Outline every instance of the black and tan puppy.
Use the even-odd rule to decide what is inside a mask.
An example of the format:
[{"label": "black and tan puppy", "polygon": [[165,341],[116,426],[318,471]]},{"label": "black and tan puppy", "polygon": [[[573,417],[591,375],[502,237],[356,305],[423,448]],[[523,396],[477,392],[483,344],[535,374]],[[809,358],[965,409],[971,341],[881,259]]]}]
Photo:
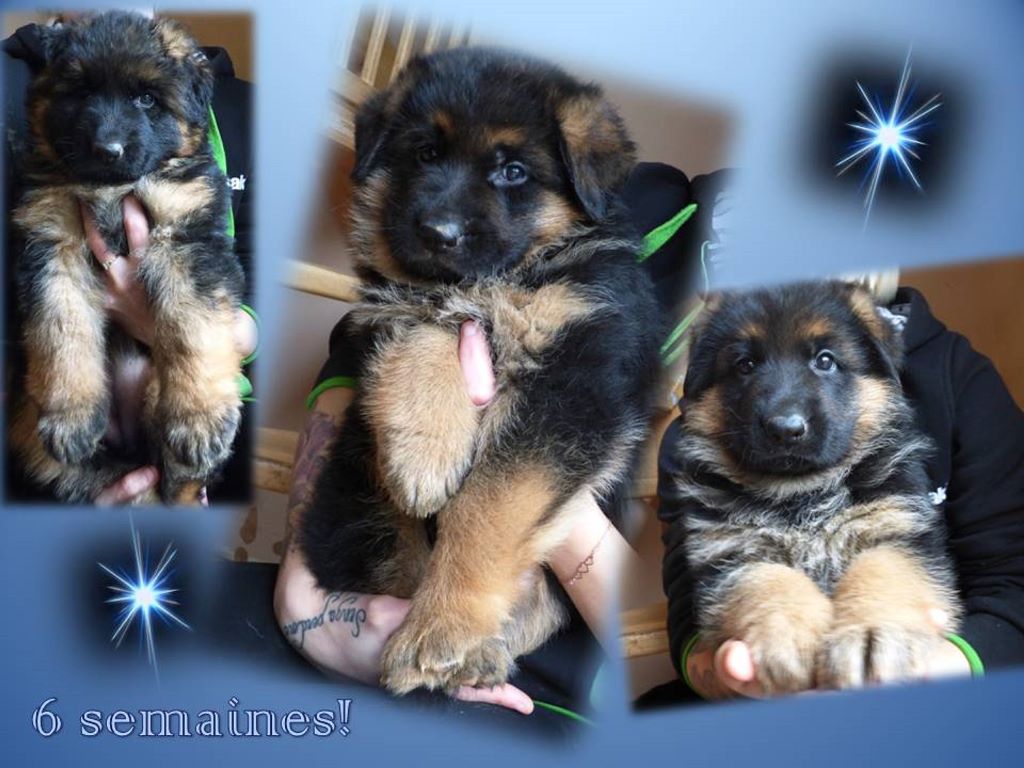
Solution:
[{"label": "black and tan puppy", "polygon": [[[225,179],[212,157],[207,137],[214,79],[207,60],[182,27],[168,20],[151,20],[133,13],[107,12],[44,31],[47,64],[32,80],[28,95],[30,141],[22,175],[26,190],[13,217],[18,244],[17,287],[27,368],[9,425],[12,446],[29,474],[64,500],[84,502],[126,471],[152,462],[161,466],[163,499],[190,502],[229,454],[239,419],[240,403],[236,378],[241,366],[233,335],[234,315],[240,301],[243,276],[226,229],[229,202]],[[142,202],[150,221],[149,249],[140,262],[139,275],[150,301],[155,322],[154,347],[146,351],[106,321],[104,277],[86,243],[79,205],[88,208],[113,253],[127,252],[121,203],[129,193]],[[111,407],[110,367],[140,354],[151,357],[154,374],[145,394],[143,445],[115,445],[104,439]]]},{"label": "black and tan puppy", "polygon": [[[358,114],[355,173],[356,263],[368,286],[352,317],[374,340],[361,387],[302,527],[300,544],[321,587],[412,597],[412,609],[383,654],[383,682],[393,691],[503,683],[517,658],[542,644],[565,620],[561,589],[551,583],[541,566],[565,533],[564,504],[577,494],[594,493],[615,520],[637,446],[646,434],[649,396],[656,372],[657,315],[650,282],[636,263],[638,245],[615,193],[633,167],[633,147],[617,114],[595,86],[582,84],[550,65],[497,51],[465,49],[415,59],[390,89],[375,96]],[[481,322],[490,340],[498,394],[484,410],[474,406],[466,394],[458,358],[459,326],[468,318]]]},{"label": "black and tan puppy", "polygon": [[696,339],[685,382],[682,437],[676,449],[684,470],[674,479],[684,512],[677,519],[687,559],[697,628],[714,646],[730,637],[749,643],[762,687],[769,693],[803,690],[813,686],[844,687],[893,680],[915,671],[943,634],[929,616],[929,609],[943,609],[954,623],[959,612],[941,512],[930,503],[923,459],[930,445],[918,430],[899,381],[901,339],[864,290],[841,282],[811,283],[718,297]]}]

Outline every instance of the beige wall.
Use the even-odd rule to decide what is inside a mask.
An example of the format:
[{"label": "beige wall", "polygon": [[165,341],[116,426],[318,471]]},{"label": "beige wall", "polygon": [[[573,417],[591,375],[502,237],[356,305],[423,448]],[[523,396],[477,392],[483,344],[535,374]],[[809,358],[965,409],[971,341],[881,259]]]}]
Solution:
[{"label": "beige wall", "polygon": [[928,300],[931,310],[947,327],[966,336],[976,349],[991,358],[1020,407],[1024,403],[1024,256],[1010,259],[909,270],[902,273],[900,283],[918,288]]}]

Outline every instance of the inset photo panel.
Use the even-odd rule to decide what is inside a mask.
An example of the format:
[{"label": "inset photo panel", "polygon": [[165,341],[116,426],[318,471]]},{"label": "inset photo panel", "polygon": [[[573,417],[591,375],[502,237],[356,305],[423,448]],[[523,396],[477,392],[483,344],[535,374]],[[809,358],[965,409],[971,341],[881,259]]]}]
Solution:
[{"label": "inset photo panel", "polygon": [[1024,359],[1017,341],[1024,327],[1017,289],[1024,277],[1024,259],[1014,259],[900,270],[894,269],[736,291],[714,290],[703,296],[692,328],[681,402],[661,439],[649,521],[637,546],[644,566],[624,576],[623,644],[633,705],[641,711],[711,700],[746,699],[980,676],[1018,663],[1022,620],[1020,514],[1024,497]]},{"label": "inset photo panel", "polygon": [[[256,451],[259,518],[240,519],[234,557],[276,576],[278,626],[307,663],[472,720],[510,721],[508,710],[532,714],[526,725],[539,731],[576,733],[593,713],[603,640],[617,656],[615,602],[620,569],[630,558],[630,541],[648,513],[641,500],[653,492],[657,440],[680,386],[688,327],[697,304],[695,286],[713,266],[721,247],[712,224],[727,212],[727,158],[736,125],[726,110],[700,99],[684,100],[619,76],[521,50],[456,22],[364,10],[335,76],[321,178],[303,257],[290,264],[276,368],[289,371],[266,400]],[[385,609],[391,631],[354,642],[346,616]],[[344,650],[352,642],[375,643],[367,666],[353,670]]]},{"label": "inset photo panel", "polygon": [[5,14],[4,70],[7,155],[5,193],[5,500],[9,503],[108,505],[139,504],[186,505],[244,503],[251,498],[252,363],[259,345],[259,327],[254,302],[254,244],[252,152],[252,20],[249,14],[167,14],[154,10]]}]

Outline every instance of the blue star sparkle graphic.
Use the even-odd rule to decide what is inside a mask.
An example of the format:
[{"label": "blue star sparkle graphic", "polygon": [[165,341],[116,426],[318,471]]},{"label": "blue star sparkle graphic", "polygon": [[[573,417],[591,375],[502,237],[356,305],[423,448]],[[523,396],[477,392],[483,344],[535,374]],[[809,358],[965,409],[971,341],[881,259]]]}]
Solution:
[{"label": "blue star sparkle graphic", "polygon": [[919,192],[923,189],[920,181],[912,166],[913,161],[920,162],[921,158],[915,148],[926,144],[921,138],[921,131],[930,124],[926,119],[942,106],[941,94],[935,94],[918,106],[914,106],[914,88],[911,82],[911,56],[908,52],[891,107],[886,111],[879,97],[870,95],[859,81],[855,84],[867,110],[859,109],[855,112],[862,122],[851,122],[846,125],[864,135],[849,146],[849,152],[835,164],[839,177],[866,159],[872,158],[865,171],[864,183],[866,187],[864,204],[866,224],[875,200],[879,185],[887,166],[891,163],[901,178],[908,180]]},{"label": "blue star sparkle graphic", "polygon": [[141,637],[145,644],[149,662],[159,678],[152,622],[156,618],[168,624],[176,624],[186,629],[190,629],[187,623],[174,613],[173,607],[179,604],[171,597],[179,590],[170,586],[172,571],[170,567],[176,555],[176,550],[169,543],[154,568],[150,569],[148,556],[144,556],[139,534],[132,525],[132,545],[135,571],[134,575],[116,571],[101,563],[100,568],[115,579],[116,583],[108,588],[117,594],[106,602],[122,606],[117,617],[117,625],[110,640],[119,648],[133,624],[137,622]]}]

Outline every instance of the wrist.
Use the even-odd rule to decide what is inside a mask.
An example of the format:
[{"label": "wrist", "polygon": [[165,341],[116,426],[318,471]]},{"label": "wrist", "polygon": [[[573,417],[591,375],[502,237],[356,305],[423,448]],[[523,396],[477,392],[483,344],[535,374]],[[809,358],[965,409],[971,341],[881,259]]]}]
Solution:
[{"label": "wrist", "polygon": [[571,527],[562,543],[552,554],[549,565],[562,584],[567,586],[576,577],[588,558],[596,557],[599,548],[609,533],[610,523],[588,492],[585,497],[571,500],[567,503],[571,508],[564,511],[571,521]]}]

